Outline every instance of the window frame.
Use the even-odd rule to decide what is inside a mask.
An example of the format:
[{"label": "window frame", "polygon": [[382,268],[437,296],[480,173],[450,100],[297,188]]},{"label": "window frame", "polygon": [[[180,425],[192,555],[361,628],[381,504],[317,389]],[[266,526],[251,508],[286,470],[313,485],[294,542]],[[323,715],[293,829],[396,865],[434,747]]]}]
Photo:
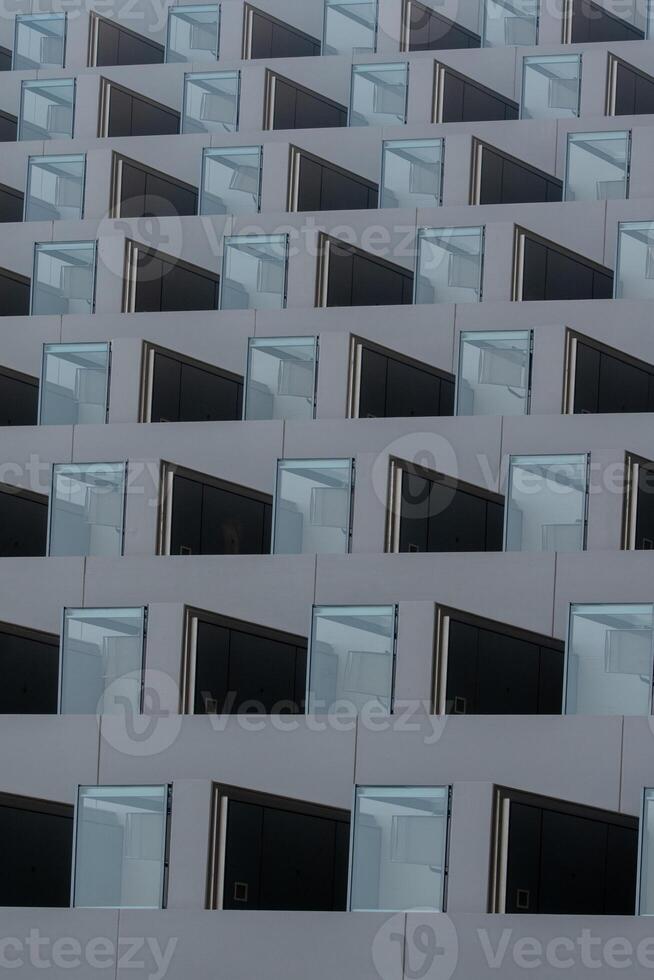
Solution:
[{"label": "window frame", "polygon": [[350,811],[331,806],[250,789],[243,789],[235,785],[213,780],[211,788],[211,801],[205,908],[209,910],[223,910],[225,878],[225,861],[228,827],[229,800],[269,807],[306,816],[315,816],[340,822],[349,822],[351,832],[353,818]]},{"label": "window frame", "polygon": [[625,454],[624,485],[622,519],[622,531],[621,550],[631,551],[648,550],[644,548],[640,549],[636,548],[636,539],[639,489],[638,482],[640,470],[645,470],[652,473],[654,478],[654,461],[628,451]]}]

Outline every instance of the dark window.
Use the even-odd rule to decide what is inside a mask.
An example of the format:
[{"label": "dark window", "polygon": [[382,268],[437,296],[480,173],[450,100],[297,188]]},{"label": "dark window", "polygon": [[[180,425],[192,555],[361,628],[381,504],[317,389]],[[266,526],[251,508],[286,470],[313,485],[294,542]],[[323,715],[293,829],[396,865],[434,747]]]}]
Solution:
[{"label": "dark window", "polygon": [[0,670],[4,679],[0,689],[0,714],[56,714],[58,707],[59,637],[24,630],[0,623]]},{"label": "dark window", "polygon": [[109,104],[107,112],[103,116],[100,135],[110,137],[128,136],[171,135],[179,132],[180,113],[166,106],[157,103],[103,80],[104,86],[109,85]]},{"label": "dark window", "polygon": [[133,292],[133,304],[129,312],[209,310],[217,309],[219,293],[219,276],[159,253],[149,252],[138,247],[135,275],[136,282]]},{"label": "dark window", "polygon": [[99,17],[95,17],[95,23],[92,28],[95,32],[94,45],[95,53],[94,66],[115,66],[164,63],[165,50],[163,46],[138,34]]},{"label": "dark window", "polygon": [[246,16],[249,26],[249,59],[313,56],[320,54],[321,44],[319,40],[269,15],[250,7],[246,7]]},{"label": "dark window", "polygon": [[454,400],[455,382],[454,376],[411,361],[396,357],[379,349],[361,345],[358,418],[370,417],[451,416],[454,412]]},{"label": "dark window", "polygon": [[399,538],[399,552],[501,551],[503,546],[504,500],[498,495],[486,495],[478,488],[436,475],[429,477],[417,472],[402,468]]},{"label": "dark window", "polygon": [[615,93],[612,114],[617,115],[654,114],[654,78],[617,59],[615,59]]},{"label": "dark window", "polygon": [[611,14],[605,9],[591,0],[573,0],[572,10],[571,43],[624,41],[623,40],[644,39],[644,32],[625,20]]},{"label": "dark window", "polygon": [[296,150],[297,157],[296,196],[292,209],[299,212],[306,211],[366,209],[378,207],[378,185],[359,176],[339,168],[317,157]]},{"label": "dark window", "polygon": [[12,64],[12,51],[9,49],[4,47],[0,47],[0,71],[7,71],[11,70]]},{"label": "dark window", "polygon": [[572,300],[613,298],[613,271],[593,263],[581,256],[565,251],[553,244],[537,239],[525,233],[521,294],[518,298],[526,301],[545,300]]},{"label": "dark window", "polygon": [[306,679],[307,639],[268,630],[249,624],[199,613],[193,615],[195,640],[193,710],[195,714],[214,713],[259,713],[263,714],[282,713],[296,714],[304,710]]},{"label": "dark window", "polygon": [[48,502],[48,497],[12,488],[5,484],[0,487],[0,557],[46,556]]},{"label": "dark window", "polygon": [[575,346],[576,350],[574,377],[574,413],[603,413],[654,412],[654,365],[629,359],[618,351],[602,349],[578,339]]},{"label": "dark window", "polygon": [[243,379],[233,375],[224,374],[216,369],[179,358],[172,353],[152,350],[151,385],[152,396],[149,422],[159,422],[239,420],[242,414]]},{"label": "dark window", "polygon": [[171,510],[170,554],[270,554],[272,502],[271,497],[229,484],[204,480],[200,474],[189,476],[175,472],[173,479]]},{"label": "dark window", "polygon": [[0,840],[2,844],[2,874],[0,878],[0,907],[69,907],[70,901],[73,826],[73,807],[62,804],[50,803],[4,794],[0,798]]},{"label": "dark window", "polygon": [[17,117],[5,112],[0,111],[0,142],[15,142],[17,138]]},{"label": "dark window", "polygon": [[506,913],[569,914],[589,915],[596,914],[633,915],[635,907],[637,864],[638,822],[635,818],[605,813],[586,807],[567,807],[557,801],[527,802],[520,799],[510,799],[506,885]]},{"label": "dark window", "polygon": [[116,156],[114,164],[116,171],[116,187],[119,195],[114,204],[116,216],[123,217],[134,217],[192,215],[197,214],[198,189],[159,172],[150,170],[142,165]]},{"label": "dark window", "polygon": [[14,373],[6,369],[0,368],[0,426],[21,425],[36,425],[38,414],[38,399],[39,387],[38,380],[25,375]]},{"label": "dark window", "polygon": [[274,78],[274,98],[270,128],[274,130],[283,129],[338,127],[347,125],[347,108],[317,93],[279,76],[269,76],[270,84],[269,92],[272,91],[272,82]]},{"label": "dark window", "polygon": [[480,156],[479,190],[477,204],[502,204],[562,201],[562,181],[485,145],[479,148]]},{"label": "dark window", "polygon": [[0,316],[29,315],[30,309],[30,281],[27,277],[21,276],[8,270],[0,269]]},{"label": "dark window", "polygon": [[322,807],[253,794],[229,791],[225,843],[223,909],[342,911],[346,909],[349,835],[349,814]]},{"label": "dark window", "polygon": [[324,245],[329,251],[328,276],[324,292],[324,305],[329,307],[336,306],[364,306],[410,304],[413,302],[413,282],[414,276],[412,271],[378,258],[347,244],[331,240]]},{"label": "dark window", "polygon": [[480,36],[442,15],[412,0],[410,7],[409,32],[409,51],[426,50],[440,50],[466,48],[478,48],[481,44]]},{"label": "dark window", "polygon": [[5,185],[0,185],[0,222],[17,222],[22,221],[23,215],[23,207],[24,197],[22,192],[14,188],[9,187]]},{"label": "dark window", "polygon": [[453,714],[560,714],[562,709],[564,658],[564,644],[536,634],[515,630],[498,623],[478,620],[452,612],[448,617],[447,648],[447,672],[445,702],[445,713]]},{"label": "dark window", "polygon": [[492,121],[496,120],[517,119],[519,115],[519,108],[518,104],[479,84],[447,68],[439,67],[442,107],[439,122]]},{"label": "dark window", "polygon": [[636,493],[636,516],[633,548],[637,550],[654,550],[654,466],[651,462],[641,461],[638,470],[637,484],[632,491]]}]

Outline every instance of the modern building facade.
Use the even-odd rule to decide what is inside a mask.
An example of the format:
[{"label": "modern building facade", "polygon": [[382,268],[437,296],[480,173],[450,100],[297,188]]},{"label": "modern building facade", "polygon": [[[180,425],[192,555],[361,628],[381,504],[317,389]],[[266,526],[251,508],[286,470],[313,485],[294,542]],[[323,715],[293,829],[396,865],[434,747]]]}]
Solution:
[{"label": "modern building facade", "polygon": [[20,977],[281,978],[331,977],[394,980],[610,974],[651,977],[654,970],[654,558],[654,186],[654,24],[644,10],[582,0],[461,0],[227,0],[204,4],[38,4],[19,1],[0,17],[0,797],[0,968]]}]

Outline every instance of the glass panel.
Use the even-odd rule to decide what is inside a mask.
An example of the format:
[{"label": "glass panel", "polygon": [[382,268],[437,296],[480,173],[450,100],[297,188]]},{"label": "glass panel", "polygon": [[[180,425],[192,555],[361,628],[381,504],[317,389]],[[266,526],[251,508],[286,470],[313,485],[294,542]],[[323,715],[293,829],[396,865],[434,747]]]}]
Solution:
[{"label": "glass panel", "polygon": [[506,515],[505,551],[579,551],[585,548],[585,513],[587,478],[587,455],[542,456],[514,456],[510,458],[509,488]]},{"label": "glass panel", "polygon": [[145,613],[144,608],[94,609],[65,609],[62,639],[61,713],[82,714],[125,713],[128,718],[140,713],[143,658]]},{"label": "glass panel", "polygon": [[72,138],[75,96],[75,79],[52,79],[43,81],[39,80],[22,81],[21,90],[21,101],[18,140],[46,140],[64,138]]},{"label": "glass panel", "polygon": [[351,94],[349,126],[387,126],[405,123],[408,86],[408,63],[403,63],[391,64],[353,65],[352,70]]},{"label": "glass panel", "polygon": [[355,607],[316,606],[313,610],[313,618],[308,688],[308,713],[326,714],[345,706],[359,711],[368,706],[382,707],[387,712],[391,712],[394,663],[395,608],[391,606]]},{"label": "glass panel", "polygon": [[166,62],[189,62],[218,59],[219,46],[219,5],[189,5],[169,8],[166,54]]},{"label": "glass panel", "polygon": [[652,679],[652,652],[654,608],[651,604],[631,605],[593,605],[571,605],[566,662],[566,713],[593,715],[650,715]]},{"label": "glass panel", "polygon": [[361,54],[376,51],[377,5],[377,0],[325,0],[323,43],[323,54]]},{"label": "glass panel", "polygon": [[618,230],[618,242],[617,273],[615,279],[615,298],[642,299],[654,299],[654,222],[620,222]]},{"label": "glass panel", "polygon": [[80,786],[77,806],[73,906],[92,908],[161,908],[163,903],[164,867],[166,846],[168,787],[164,786]]},{"label": "glass panel", "polygon": [[30,157],[28,165],[27,190],[25,200],[25,221],[52,220],[77,220],[83,217],[85,174],[86,158],[84,154],[79,155]]},{"label": "glass panel", "polygon": [[502,332],[465,332],[461,333],[457,382],[457,415],[519,415],[528,413],[531,352],[531,331],[506,331]]},{"label": "glass panel", "polygon": [[641,827],[640,852],[640,866],[638,906],[639,915],[654,915],[654,789],[647,787],[644,791],[644,803]]},{"label": "glass panel", "polygon": [[286,305],[287,235],[229,237],[225,239],[221,283],[220,309],[283,309]]},{"label": "glass panel", "polygon": [[199,213],[203,215],[208,214],[239,214],[259,211],[262,158],[262,149],[259,145],[250,147],[232,147],[216,149],[207,148],[203,152],[202,182]]},{"label": "glass panel", "polygon": [[314,417],[314,401],[317,354],[317,338],[281,338],[249,339],[249,349],[244,419],[310,419]]},{"label": "glass panel", "polygon": [[31,314],[89,314],[93,312],[96,262],[96,242],[61,242],[57,243],[35,243],[34,270],[32,285]]},{"label": "glass panel", "polygon": [[442,912],[443,905],[449,794],[447,787],[357,787],[355,805],[353,847],[351,858],[351,883],[350,910],[378,910],[391,911],[423,909]]},{"label": "glass panel", "polygon": [[521,118],[552,118],[575,117],[579,116],[579,107],[581,68],[581,55],[556,55],[543,57],[525,57],[523,65],[523,86],[521,110]]},{"label": "glass panel", "polygon": [[568,134],[566,173],[564,192],[564,200],[590,200],[623,199],[628,198],[628,171],[630,151],[630,132],[620,132]]},{"label": "glass panel", "polygon": [[480,302],[481,294],[484,228],[480,227],[462,228],[420,229],[418,233],[418,260],[415,284],[415,303],[445,303]]},{"label": "glass panel", "polygon": [[45,14],[16,16],[14,48],[12,68],[18,70],[64,66],[66,30],[66,13]]},{"label": "glass panel", "polygon": [[238,119],[240,76],[239,70],[198,74],[187,74],[185,78],[184,99],[184,109],[182,119],[182,133],[209,133],[232,132],[238,130]]},{"label": "glass panel", "polygon": [[498,46],[517,45],[532,46],[537,44],[538,32],[538,0],[485,0],[483,38],[483,46]]},{"label": "glass panel", "polygon": [[53,424],[70,425],[87,423],[100,425],[106,421],[109,365],[109,343],[93,344],[45,344],[44,349],[41,386],[39,423],[43,425]]},{"label": "glass panel", "polygon": [[439,206],[441,202],[441,192],[444,142],[441,138],[432,140],[409,140],[389,141],[383,142],[383,153],[380,206],[384,208],[397,207],[417,208]]},{"label": "glass panel", "polygon": [[125,463],[96,463],[92,464],[58,464],[53,466],[53,484],[50,505],[50,529],[49,554],[55,556],[73,555],[118,556],[122,554],[126,469]]},{"label": "glass panel", "polygon": [[352,470],[352,461],[348,459],[330,460],[279,460],[278,466],[274,516],[273,553],[282,554],[325,553],[347,553],[349,549],[349,537]]}]

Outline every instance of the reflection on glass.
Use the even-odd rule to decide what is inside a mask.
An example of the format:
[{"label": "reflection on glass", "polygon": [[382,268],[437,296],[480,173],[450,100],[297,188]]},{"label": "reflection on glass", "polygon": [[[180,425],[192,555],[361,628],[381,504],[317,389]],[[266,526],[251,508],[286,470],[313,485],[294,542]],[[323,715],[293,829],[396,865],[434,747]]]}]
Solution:
[{"label": "reflection on glass", "polygon": [[239,214],[259,211],[262,158],[262,148],[258,146],[245,147],[207,148],[203,151],[202,177],[199,214],[209,214]]},{"label": "reflection on glass", "polygon": [[316,606],[313,610],[313,617],[308,685],[308,713],[327,714],[344,706],[360,711],[367,707],[380,707],[387,712],[391,712],[394,665],[395,606]]},{"label": "reflection on glass", "polygon": [[628,198],[628,175],[630,151],[630,132],[583,133],[568,134],[566,172],[564,191],[564,201],[622,199]]},{"label": "reflection on glass", "polygon": [[109,343],[84,344],[45,344],[44,349],[40,401],[39,423],[45,425],[52,424],[71,425],[88,423],[99,424],[106,422],[109,366]]},{"label": "reflection on glass", "polygon": [[479,302],[481,297],[484,227],[420,229],[418,235],[418,250],[417,273],[415,280],[415,303],[448,303]]},{"label": "reflection on glass", "polygon": [[110,908],[155,909],[163,906],[168,801],[168,786],[80,786],[76,817],[73,906],[80,908]]},{"label": "reflection on glass", "polygon": [[18,128],[18,140],[45,140],[67,138],[72,138],[75,97],[75,79],[51,79],[23,81],[21,85],[21,101]]},{"label": "reflection on glass", "polygon": [[345,54],[343,55],[370,53],[376,51],[377,9],[377,0],[325,0],[323,43],[323,54]]},{"label": "reflection on glass", "polygon": [[78,608],[67,608],[64,612],[62,640],[62,663],[60,712],[66,714],[82,714],[129,713],[133,716],[140,713],[144,639],[145,610],[141,608]]},{"label": "reflection on glass", "polygon": [[64,67],[66,32],[66,13],[47,13],[32,15],[16,15],[12,69],[19,70],[58,67]]},{"label": "reflection on glass", "polygon": [[510,461],[509,486],[506,511],[505,551],[579,551],[585,549],[585,519],[588,457],[584,455],[539,456],[511,456]]},{"label": "reflection on glass", "polygon": [[404,140],[384,141],[383,146],[382,173],[380,196],[380,206],[384,208],[399,207],[417,208],[438,206],[441,202],[441,195],[444,141],[440,139],[428,139],[426,140]]},{"label": "reflection on glass", "polygon": [[538,0],[485,0],[484,9],[483,46],[533,46],[537,44],[538,32]]},{"label": "reflection on glass", "polygon": [[556,55],[525,57],[523,63],[523,84],[521,110],[521,118],[554,118],[575,117],[579,116],[579,107],[581,72],[581,55]]},{"label": "reflection on glass", "polygon": [[287,235],[231,236],[224,241],[223,266],[221,281],[220,309],[280,309],[286,307]]},{"label": "reflection on glass", "polygon": [[408,63],[356,65],[352,66],[351,97],[350,103],[349,126],[387,126],[405,123],[408,88]]},{"label": "reflection on glass", "polygon": [[528,413],[531,354],[531,331],[482,331],[478,332],[461,332],[457,384],[457,415],[519,415]]},{"label": "reflection on glass", "polygon": [[34,266],[31,299],[31,314],[59,314],[92,313],[94,308],[94,298],[96,255],[96,242],[57,242],[57,243],[35,243]]},{"label": "reflection on glass", "polygon": [[640,299],[654,299],[654,222],[644,221],[642,222],[623,222],[618,225],[618,249],[615,282],[615,298]]},{"label": "reflection on glass", "polygon": [[288,338],[251,338],[249,343],[244,412],[244,419],[310,419],[314,417],[314,400],[317,360],[317,339],[312,337],[292,337]]},{"label": "reflection on glass", "polygon": [[165,61],[170,62],[188,62],[218,59],[219,41],[219,5],[190,5],[169,8],[168,27]]},{"label": "reflection on glass", "polygon": [[54,464],[50,511],[49,554],[53,556],[78,555],[111,557],[122,555],[126,470],[126,463]]},{"label": "reflection on glass", "polygon": [[348,553],[349,546],[352,476],[353,465],[351,459],[315,460],[279,460],[278,465],[276,491],[274,506],[273,554],[330,553]]},{"label": "reflection on glass", "polygon": [[629,605],[616,604],[571,605],[566,660],[566,713],[593,715],[650,715],[651,706],[654,607],[650,604]]},{"label": "reflection on glass", "polygon": [[240,71],[224,71],[220,72],[186,74],[184,85],[184,107],[182,119],[182,133],[210,133],[233,132],[238,129]]},{"label": "reflection on glass", "polygon": [[29,157],[24,219],[28,221],[47,220],[77,220],[83,217],[85,173],[86,158],[84,154]]},{"label": "reflection on glass", "polygon": [[654,788],[645,788],[644,793],[643,810],[640,834],[640,855],[638,911],[640,915],[654,915]]},{"label": "reflection on glass", "polygon": [[350,908],[354,911],[382,910],[387,911],[418,910],[443,911],[449,792],[448,787],[357,787],[356,792],[351,868]]}]

